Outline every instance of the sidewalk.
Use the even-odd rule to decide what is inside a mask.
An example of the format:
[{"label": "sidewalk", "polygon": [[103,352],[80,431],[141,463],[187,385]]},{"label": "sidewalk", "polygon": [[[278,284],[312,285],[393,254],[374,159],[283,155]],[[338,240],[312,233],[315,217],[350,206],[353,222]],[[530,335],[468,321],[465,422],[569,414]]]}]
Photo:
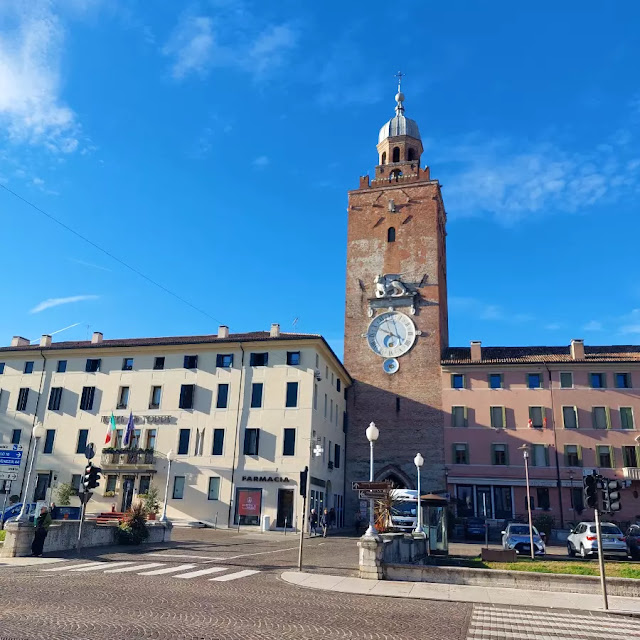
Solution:
[{"label": "sidewalk", "polygon": [[[587,594],[563,592],[538,591],[534,593],[528,590],[443,584],[437,583],[373,580],[351,577],[314,574],[299,572],[284,572],[280,578],[291,584],[307,588],[354,594],[477,603],[591,611],[603,612],[603,602],[600,594]],[[613,612],[640,615],[640,598],[609,596],[609,611]]]}]

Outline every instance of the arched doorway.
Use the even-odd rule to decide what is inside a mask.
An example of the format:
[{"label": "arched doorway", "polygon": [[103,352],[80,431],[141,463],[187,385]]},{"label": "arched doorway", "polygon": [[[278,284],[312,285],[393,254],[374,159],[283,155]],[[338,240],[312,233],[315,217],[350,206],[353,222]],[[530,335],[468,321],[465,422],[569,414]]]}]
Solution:
[{"label": "arched doorway", "polygon": [[415,489],[415,484],[414,479],[409,477],[400,469],[394,465],[387,465],[376,474],[376,481],[384,481],[388,480],[393,483],[395,489]]}]

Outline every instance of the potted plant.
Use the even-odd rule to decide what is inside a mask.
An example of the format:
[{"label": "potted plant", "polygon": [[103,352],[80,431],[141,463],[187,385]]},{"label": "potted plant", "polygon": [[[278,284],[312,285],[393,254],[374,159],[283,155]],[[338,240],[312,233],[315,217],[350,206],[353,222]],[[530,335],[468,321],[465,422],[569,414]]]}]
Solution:
[{"label": "potted plant", "polygon": [[115,495],[115,491],[105,491],[103,495],[105,497],[114,497]]},{"label": "potted plant", "polygon": [[71,504],[70,499],[73,496],[77,495],[77,490],[69,483],[62,483],[57,486],[56,492],[56,501],[59,506],[68,506]]},{"label": "potted plant", "polygon": [[155,520],[160,510],[160,504],[158,498],[159,493],[157,488],[153,485],[150,485],[146,493],[138,496],[141,500],[146,511],[148,520]]},{"label": "potted plant", "polygon": [[147,538],[149,534],[146,524],[146,511],[141,500],[137,500],[126,514],[124,518],[115,530],[116,541],[121,544],[139,544]]}]

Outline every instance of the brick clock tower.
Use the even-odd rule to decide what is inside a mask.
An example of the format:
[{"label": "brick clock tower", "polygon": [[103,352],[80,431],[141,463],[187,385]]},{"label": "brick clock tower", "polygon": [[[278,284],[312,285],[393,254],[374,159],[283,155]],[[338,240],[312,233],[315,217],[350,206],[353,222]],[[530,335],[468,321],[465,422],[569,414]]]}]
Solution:
[{"label": "brick clock tower", "polygon": [[444,462],[444,424],[442,408],[441,353],[448,345],[446,269],[446,215],[438,181],[430,178],[429,168],[419,167],[423,148],[417,123],[404,115],[404,98],[399,85],[396,97],[396,115],[381,128],[377,147],[379,160],[374,179],[361,176],[359,188],[349,192],[345,332],[345,365],[355,381],[348,394],[348,427],[346,439],[347,475],[347,518],[358,509],[357,494],[349,489],[351,481],[369,479],[369,445],[364,431],[371,421],[375,422],[380,434],[374,449],[376,480],[392,480],[397,487],[416,489],[417,477],[413,459],[419,451],[425,460],[422,470],[422,491],[427,492],[445,491]]}]

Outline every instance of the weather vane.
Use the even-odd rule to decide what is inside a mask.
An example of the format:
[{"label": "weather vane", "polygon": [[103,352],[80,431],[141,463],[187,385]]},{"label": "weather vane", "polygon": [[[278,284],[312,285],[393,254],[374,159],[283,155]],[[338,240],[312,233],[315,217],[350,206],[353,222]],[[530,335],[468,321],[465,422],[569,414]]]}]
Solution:
[{"label": "weather vane", "polygon": [[407,74],[405,74],[400,71],[398,71],[395,75],[398,79],[398,90],[399,92],[401,88],[401,84],[402,78]]}]

